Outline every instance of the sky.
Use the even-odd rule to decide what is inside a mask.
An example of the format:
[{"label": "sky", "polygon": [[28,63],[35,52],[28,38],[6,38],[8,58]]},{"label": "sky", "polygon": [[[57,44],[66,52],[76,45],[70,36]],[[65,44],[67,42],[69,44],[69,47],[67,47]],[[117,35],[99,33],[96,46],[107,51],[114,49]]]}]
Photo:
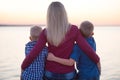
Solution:
[{"label": "sky", "polygon": [[[70,23],[78,25],[83,21],[87,20],[91,21],[94,25],[120,25],[120,0],[56,0],[60,2],[61,2],[64,6],[67,12],[69,21]],[[50,3],[54,1],[55,0],[0,0],[0,24],[46,24],[46,17],[47,9]]]}]

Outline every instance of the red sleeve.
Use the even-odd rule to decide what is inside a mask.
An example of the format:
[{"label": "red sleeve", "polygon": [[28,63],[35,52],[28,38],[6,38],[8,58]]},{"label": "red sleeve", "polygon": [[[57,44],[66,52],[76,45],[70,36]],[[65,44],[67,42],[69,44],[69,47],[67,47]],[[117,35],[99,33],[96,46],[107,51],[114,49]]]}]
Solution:
[{"label": "red sleeve", "polygon": [[35,58],[36,60],[36,58],[39,54],[42,49],[43,49],[45,45],[47,40],[46,38],[45,31],[47,30],[44,29],[41,33],[39,39],[34,47],[29,54],[24,60],[21,66],[22,70],[23,70],[29,66],[34,60]]},{"label": "red sleeve", "polygon": [[99,57],[91,47],[84,38],[78,28],[77,27],[75,31],[77,31],[77,34],[76,41],[81,49],[84,51],[82,52],[86,52],[85,53],[90,59],[96,63],[98,63],[100,59]]}]

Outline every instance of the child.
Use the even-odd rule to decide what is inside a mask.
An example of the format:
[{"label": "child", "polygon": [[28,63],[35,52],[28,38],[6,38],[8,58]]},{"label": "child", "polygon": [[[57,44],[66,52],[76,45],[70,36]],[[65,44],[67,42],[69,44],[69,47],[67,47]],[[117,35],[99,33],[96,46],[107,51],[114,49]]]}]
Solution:
[{"label": "child", "polygon": [[[48,60],[57,62],[62,64],[65,65],[71,66],[74,65],[75,61],[76,61],[78,72],[78,80],[99,80],[100,72],[100,63],[96,65],[85,53],[81,50],[77,44],[75,44],[73,51],[72,55],[71,53],[70,59],[65,59],[57,57],[50,53],[49,55],[48,53],[48,58],[47,58]],[[93,31],[94,27],[92,23],[88,21],[84,21],[84,23],[83,21],[80,27],[80,30],[82,34],[85,38],[87,41],[96,52],[96,44],[94,38],[91,36],[94,34]]]},{"label": "child", "polygon": [[[22,72],[21,77],[22,80],[44,80],[42,79],[44,74],[45,59],[47,55],[48,51],[47,53],[47,47],[45,47],[42,51],[40,55],[39,53],[39,56],[33,61],[31,65]],[[31,41],[26,44],[25,51],[25,55],[27,56],[32,49],[36,43],[39,37],[40,32],[41,34],[42,28],[41,27],[35,26],[31,28],[30,33],[30,39]]]}]

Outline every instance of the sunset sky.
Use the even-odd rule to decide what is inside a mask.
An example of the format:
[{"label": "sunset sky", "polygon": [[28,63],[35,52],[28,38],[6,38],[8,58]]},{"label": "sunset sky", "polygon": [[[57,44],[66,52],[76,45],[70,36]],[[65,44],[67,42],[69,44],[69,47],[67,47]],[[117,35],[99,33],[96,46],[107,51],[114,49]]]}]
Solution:
[{"label": "sunset sky", "polygon": [[[69,20],[69,22],[74,24],[79,25],[82,21],[87,20],[91,21],[92,22],[96,25],[120,25],[120,0],[57,0],[62,3],[63,3],[67,12]],[[53,0],[0,0],[0,24],[46,24],[46,15],[47,9],[49,5]]]}]

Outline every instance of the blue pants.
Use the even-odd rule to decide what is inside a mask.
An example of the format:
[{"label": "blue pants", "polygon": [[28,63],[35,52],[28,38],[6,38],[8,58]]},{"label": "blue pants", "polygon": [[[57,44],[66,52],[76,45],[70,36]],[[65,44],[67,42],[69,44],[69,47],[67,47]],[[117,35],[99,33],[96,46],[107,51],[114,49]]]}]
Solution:
[{"label": "blue pants", "polygon": [[99,77],[94,77],[92,78],[78,78],[78,80],[99,80]]},{"label": "blue pants", "polygon": [[45,80],[74,80],[74,79],[76,75],[76,71],[64,74],[58,74],[47,71],[45,71],[45,77],[44,75]]}]

